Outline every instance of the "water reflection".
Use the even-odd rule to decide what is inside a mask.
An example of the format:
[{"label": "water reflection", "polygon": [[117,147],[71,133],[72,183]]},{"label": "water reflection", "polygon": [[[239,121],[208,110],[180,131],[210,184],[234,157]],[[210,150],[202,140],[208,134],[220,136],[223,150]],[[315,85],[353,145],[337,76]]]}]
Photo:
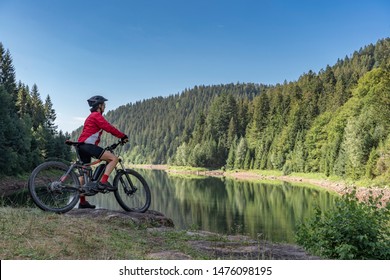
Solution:
[{"label": "water reflection", "polygon": [[[151,209],[159,211],[173,219],[176,227],[180,229],[187,229],[191,227],[214,232],[227,233],[244,233],[256,238],[259,234],[267,240],[293,243],[295,227],[297,222],[311,216],[314,212],[314,208],[317,204],[322,210],[330,208],[334,203],[334,195],[326,191],[284,183],[276,184],[241,181],[224,178],[205,177],[201,178],[190,178],[169,176],[163,171],[138,170],[146,179],[151,188],[152,194],[152,200]],[[98,207],[121,210],[112,193],[107,195],[99,195],[90,198],[91,202],[96,203]]]}]

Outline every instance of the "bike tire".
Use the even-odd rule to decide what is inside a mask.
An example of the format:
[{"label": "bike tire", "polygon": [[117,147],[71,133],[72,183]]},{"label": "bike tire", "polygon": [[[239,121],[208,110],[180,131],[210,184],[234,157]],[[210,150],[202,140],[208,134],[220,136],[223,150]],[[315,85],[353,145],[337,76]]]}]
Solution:
[{"label": "bike tire", "polygon": [[59,179],[66,173],[69,168],[69,166],[61,162],[49,161],[50,162],[45,162],[36,167],[31,174],[28,181],[28,189],[34,203],[42,210],[58,213],[64,213],[69,211],[75,207],[79,199],[79,193],[78,189],[80,185],[78,177],[74,171],[71,171],[70,173],[62,183]]},{"label": "bike tire", "polygon": [[[119,204],[125,211],[138,212],[143,213],[147,211],[150,206],[151,202],[151,194],[150,189],[146,181],[139,173],[135,171],[130,169],[124,170],[119,170],[114,179],[114,185],[118,188],[114,193],[116,199]],[[138,189],[133,193],[127,192],[129,184],[134,186]],[[130,179],[130,182],[127,180]]]}]

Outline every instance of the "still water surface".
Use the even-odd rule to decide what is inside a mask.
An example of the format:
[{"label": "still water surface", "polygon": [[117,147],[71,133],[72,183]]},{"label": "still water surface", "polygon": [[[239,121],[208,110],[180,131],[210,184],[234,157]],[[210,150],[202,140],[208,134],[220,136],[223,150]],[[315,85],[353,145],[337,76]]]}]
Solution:
[{"label": "still water surface", "polygon": [[[145,177],[151,189],[152,195],[152,201],[150,209],[161,212],[173,220],[176,228],[181,229],[193,228],[226,234],[244,234],[276,242],[283,242],[294,243],[294,234],[297,222],[301,221],[313,215],[316,206],[323,210],[333,207],[335,195],[324,190],[294,185],[282,182],[278,183],[269,183],[242,181],[227,178],[201,177],[197,178],[178,176],[172,176],[163,171],[153,170],[136,170]],[[100,195],[88,198],[90,201],[96,204],[98,208],[121,210],[113,194]]]}]

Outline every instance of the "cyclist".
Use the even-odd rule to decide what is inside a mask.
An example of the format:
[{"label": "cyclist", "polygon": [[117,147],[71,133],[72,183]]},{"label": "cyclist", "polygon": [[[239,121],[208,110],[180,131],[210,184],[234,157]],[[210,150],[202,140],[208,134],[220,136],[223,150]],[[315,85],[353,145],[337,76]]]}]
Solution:
[{"label": "cyclist", "polygon": [[[103,116],[105,108],[105,101],[109,101],[101,95],[96,95],[87,100],[90,107],[91,114],[87,118],[84,123],[83,129],[78,141],[84,143],[79,145],[79,151],[80,157],[83,163],[90,163],[92,157],[106,161],[107,165],[103,176],[97,187],[98,190],[102,190],[115,191],[116,189],[108,181],[109,176],[118,162],[118,157],[109,151],[107,151],[98,146],[103,130],[121,139],[122,143],[128,142],[128,136],[110,124]],[[95,208],[95,205],[91,205],[86,199],[84,195],[80,195],[80,199],[79,208]],[[84,183],[82,178],[81,183],[82,185]]]}]

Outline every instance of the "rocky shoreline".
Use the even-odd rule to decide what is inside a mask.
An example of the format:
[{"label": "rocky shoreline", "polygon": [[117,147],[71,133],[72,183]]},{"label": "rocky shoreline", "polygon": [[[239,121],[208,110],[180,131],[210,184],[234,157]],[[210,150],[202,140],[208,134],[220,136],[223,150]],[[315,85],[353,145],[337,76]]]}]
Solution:
[{"label": "rocky shoreline", "polygon": [[[184,231],[188,238],[187,245],[194,250],[208,255],[210,259],[241,259],[252,260],[261,259],[284,260],[317,260],[321,258],[308,254],[305,250],[298,246],[291,244],[272,243],[265,240],[255,240],[247,236],[241,235],[223,235],[206,231]],[[88,217],[92,219],[102,219],[107,221],[120,219],[131,220],[135,225],[148,227],[147,232],[153,236],[171,232],[175,230],[173,221],[160,212],[149,210],[144,213],[140,213],[120,211],[115,211],[104,209],[73,209],[64,215],[72,217]],[[154,251],[146,255],[146,259],[173,260],[191,260],[193,257],[178,250],[166,250],[162,251]]]}]

